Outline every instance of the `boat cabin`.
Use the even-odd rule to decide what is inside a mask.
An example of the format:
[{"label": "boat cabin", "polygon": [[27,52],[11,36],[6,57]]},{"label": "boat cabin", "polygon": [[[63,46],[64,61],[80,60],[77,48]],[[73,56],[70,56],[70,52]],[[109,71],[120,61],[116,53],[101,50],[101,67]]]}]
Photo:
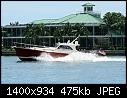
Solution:
[{"label": "boat cabin", "polygon": [[61,45],[56,49],[63,49],[74,50],[69,46],[65,45]]},{"label": "boat cabin", "polygon": [[60,43],[60,41],[57,45],[57,49],[61,49],[74,50],[76,51],[76,49],[77,51],[76,46],[79,46],[78,42],[76,40],[75,43],[72,43],[71,41],[71,44],[69,40],[67,43]]}]

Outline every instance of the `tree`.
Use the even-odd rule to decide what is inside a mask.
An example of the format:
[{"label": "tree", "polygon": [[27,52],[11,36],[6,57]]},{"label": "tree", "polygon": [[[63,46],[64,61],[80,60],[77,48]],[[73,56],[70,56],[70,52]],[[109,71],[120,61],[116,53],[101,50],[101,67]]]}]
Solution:
[{"label": "tree", "polygon": [[70,22],[66,23],[63,29],[63,35],[65,36],[69,36],[73,35],[72,32],[72,27],[70,23],[68,23]]},{"label": "tree", "polygon": [[56,38],[59,42],[62,38],[62,36],[64,36],[63,32],[63,28],[61,27],[55,27],[55,29],[53,33],[53,35],[55,39],[55,44],[56,42]]},{"label": "tree", "polygon": [[90,34],[89,29],[88,31],[87,27],[85,27],[83,23],[81,24],[77,23],[73,26],[72,31],[73,35],[77,36],[81,35],[79,36],[86,36],[86,47],[87,45],[88,35]]},{"label": "tree", "polygon": [[109,12],[105,14],[103,18],[103,19],[106,24],[106,25],[110,30],[110,31],[114,30],[112,31],[117,31],[122,32],[120,31],[124,32],[125,30],[125,17],[120,13],[113,12]]},{"label": "tree", "polygon": [[125,31],[125,17],[120,13],[112,12],[108,12],[104,15],[103,19],[106,24],[106,26],[108,29],[108,34],[110,34],[111,38],[111,45],[113,48],[113,40],[112,36],[113,32],[117,35],[119,34],[123,34]]},{"label": "tree", "polygon": [[32,43],[37,44],[39,41],[39,36],[44,36],[45,34],[45,28],[43,24],[35,25],[37,24],[27,24],[27,26],[25,30],[25,34],[24,34],[26,39],[26,43],[29,39],[30,41],[30,45]]},{"label": "tree", "polygon": [[25,37],[25,43],[28,43],[30,39],[30,45],[31,43],[31,35],[33,31],[32,26],[33,28],[33,24],[27,24],[25,30],[24,34],[23,34]]}]

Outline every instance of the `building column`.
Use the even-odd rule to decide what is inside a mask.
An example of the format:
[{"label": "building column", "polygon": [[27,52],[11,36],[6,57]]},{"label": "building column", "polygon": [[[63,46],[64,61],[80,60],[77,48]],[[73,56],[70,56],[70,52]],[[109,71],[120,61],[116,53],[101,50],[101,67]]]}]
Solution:
[{"label": "building column", "polygon": [[124,42],[125,38],[124,40],[125,37],[122,38],[123,40],[122,48],[123,47],[125,46],[125,40]]},{"label": "building column", "polygon": [[115,46],[117,47],[118,46],[117,43],[117,38],[116,36],[116,40],[115,44],[116,42]]},{"label": "building column", "polygon": [[93,48],[95,44],[94,41],[94,37],[95,31],[95,27],[93,25]]},{"label": "building column", "polygon": [[16,30],[16,38],[18,34],[17,33],[17,29],[19,28],[15,28]]},{"label": "building column", "polygon": [[22,36],[23,38],[22,32],[22,28],[18,28],[20,29],[20,32],[21,42],[22,44]]},{"label": "building column", "polygon": [[121,37],[121,45],[119,46],[123,47],[123,37]]},{"label": "building column", "polygon": [[49,36],[49,46],[51,46],[51,38]]},{"label": "building column", "polygon": [[[16,36],[14,37],[17,37],[17,28],[14,29],[16,34],[15,33]],[[16,38],[16,42],[18,42],[18,38]]]},{"label": "building column", "polygon": [[88,46],[87,45],[87,41],[88,37],[85,37],[86,41],[86,49]]},{"label": "building column", "polygon": [[110,39],[108,35],[108,46],[108,48],[110,44],[109,43],[110,43]]},{"label": "building column", "polygon": [[[8,32],[12,34],[13,37],[14,35],[13,36],[14,32],[13,30],[15,29],[11,28],[11,32]],[[11,47],[13,45],[13,41],[11,39]]]},{"label": "building column", "polygon": [[62,35],[63,42],[64,44],[64,37]]},{"label": "building column", "polygon": [[13,37],[14,35],[13,28],[11,28],[11,33]]},{"label": "building column", "polygon": [[13,45],[13,42],[11,37],[10,39],[10,47],[14,46]]}]

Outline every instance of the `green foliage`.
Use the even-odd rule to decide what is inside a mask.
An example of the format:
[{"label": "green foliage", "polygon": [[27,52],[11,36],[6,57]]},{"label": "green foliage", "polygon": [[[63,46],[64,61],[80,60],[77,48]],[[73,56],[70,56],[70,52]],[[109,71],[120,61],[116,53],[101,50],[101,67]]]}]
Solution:
[{"label": "green foliage", "polygon": [[44,36],[46,34],[45,30],[46,32],[44,25],[42,24],[37,25],[33,24],[27,24],[27,26],[25,30],[25,34],[24,35],[26,39],[26,42],[29,42],[30,39],[30,43],[32,43],[36,44],[37,41],[38,43],[39,37],[40,36]]},{"label": "green foliage", "polygon": [[125,16],[124,16],[120,13],[112,12],[108,12],[104,15],[103,19],[106,24],[106,25],[110,30],[111,31],[116,31],[114,32],[118,31],[122,33],[125,32]]},{"label": "green foliage", "polygon": [[63,28],[63,35],[66,36],[72,36],[73,35],[72,30],[72,25],[70,23],[66,23],[64,27]]},{"label": "green foliage", "polygon": [[110,44],[112,50],[114,46],[113,45],[113,40],[112,36],[115,35],[124,35],[125,33],[125,17],[120,13],[112,12],[108,12],[104,15],[103,19],[106,24],[105,26],[108,30],[108,31],[107,35],[108,33],[111,37],[110,38],[111,43],[110,41]]}]

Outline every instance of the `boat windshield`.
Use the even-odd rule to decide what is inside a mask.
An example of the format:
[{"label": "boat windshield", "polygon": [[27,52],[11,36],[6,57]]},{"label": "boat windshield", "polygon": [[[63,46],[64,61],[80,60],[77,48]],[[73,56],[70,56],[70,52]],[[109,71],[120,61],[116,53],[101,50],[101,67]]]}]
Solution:
[{"label": "boat windshield", "polygon": [[73,50],[70,46],[62,45],[61,45],[57,48],[60,49],[64,49]]}]

